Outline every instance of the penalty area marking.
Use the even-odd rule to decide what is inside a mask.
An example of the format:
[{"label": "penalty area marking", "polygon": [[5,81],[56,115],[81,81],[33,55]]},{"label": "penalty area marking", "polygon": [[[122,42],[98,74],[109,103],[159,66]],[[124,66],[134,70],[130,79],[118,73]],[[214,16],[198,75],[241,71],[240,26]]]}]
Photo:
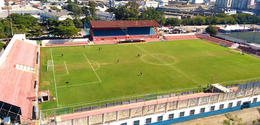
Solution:
[{"label": "penalty area marking", "polygon": [[99,80],[101,82],[102,82],[100,78],[93,67],[88,59],[84,53],[83,54],[84,56],[88,62],[95,74]]},{"label": "penalty area marking", "polygon": [[97,64],[99,66],[94,70],[98,70],[100,68],[100,64],[98,62],[91,60],[88,61],[93,62]]}]

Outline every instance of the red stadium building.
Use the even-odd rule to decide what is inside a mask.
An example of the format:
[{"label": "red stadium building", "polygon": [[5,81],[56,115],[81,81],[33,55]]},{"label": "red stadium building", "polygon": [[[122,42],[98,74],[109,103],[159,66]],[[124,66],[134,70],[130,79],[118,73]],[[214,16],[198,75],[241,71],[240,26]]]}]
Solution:
[{"label": "red stadium building", "polygon": [[90,40],[97,42],[99,41],[103,41],[104,43],[117,42],[137,42],[150,41],[151,39],[158,40],[159,40],[159,36],[154,28],[160,26],[156,21],[152,20],[141,20],[137,21],[90,21]]}]

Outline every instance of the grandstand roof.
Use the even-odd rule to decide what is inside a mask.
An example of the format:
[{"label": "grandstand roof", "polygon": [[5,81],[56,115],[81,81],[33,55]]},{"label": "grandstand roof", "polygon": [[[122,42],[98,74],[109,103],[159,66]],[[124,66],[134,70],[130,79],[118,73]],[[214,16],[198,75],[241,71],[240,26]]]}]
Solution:
[{"label": "grandstand roof", "polygon": [[16,38],[21,36],[23,35],[14,35],[14,36],[8,45],[4,52],[0,58],[0,91],[1,92],[0,96],[0,100],[7,103],[17,106],[21,108],[21,120],[26,119],[26,120],[30,119],[31,115],[30,116],[32,109],[32,103],[27,97],[28,92],[32,92],[34,83],[35,74],[30,72],[15,69],[15,65],[17,64],[35,68],[36,58],[36,48],[37,48],[36,44],[25,42]]},{"label": "grandstand roof", "polygon": [[90,21],[90,26],[93,28],[114,28],[129,27],[148,27],[161,26],[154,20],[139,20],[137,21]]}]

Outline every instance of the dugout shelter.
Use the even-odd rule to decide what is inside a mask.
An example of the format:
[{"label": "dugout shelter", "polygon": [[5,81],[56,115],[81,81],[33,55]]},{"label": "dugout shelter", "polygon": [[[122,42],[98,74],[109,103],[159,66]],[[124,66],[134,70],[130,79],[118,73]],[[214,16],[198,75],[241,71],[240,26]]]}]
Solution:
[{"label": "dugout shelter", "polygon": [[95,41],[101,41],[114,40],[118,42],[127,42],[144,41],[148,38],[149,39],[154,38],[158,38],[159,36],[157,33],[155,28],[161,26],[154,20],[140,20],[136,21],[90,21],[90,40]]}]

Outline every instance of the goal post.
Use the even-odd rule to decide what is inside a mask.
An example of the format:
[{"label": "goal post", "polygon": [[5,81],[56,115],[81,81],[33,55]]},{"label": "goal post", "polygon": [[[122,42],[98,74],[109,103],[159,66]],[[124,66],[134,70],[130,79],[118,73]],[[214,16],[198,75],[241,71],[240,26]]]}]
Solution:
[{"label": "goal post", "polygon": [[47,71],[49,71],[49,68],[53,68],[54,65],[53,60],[48,60],[47,63]]}]

